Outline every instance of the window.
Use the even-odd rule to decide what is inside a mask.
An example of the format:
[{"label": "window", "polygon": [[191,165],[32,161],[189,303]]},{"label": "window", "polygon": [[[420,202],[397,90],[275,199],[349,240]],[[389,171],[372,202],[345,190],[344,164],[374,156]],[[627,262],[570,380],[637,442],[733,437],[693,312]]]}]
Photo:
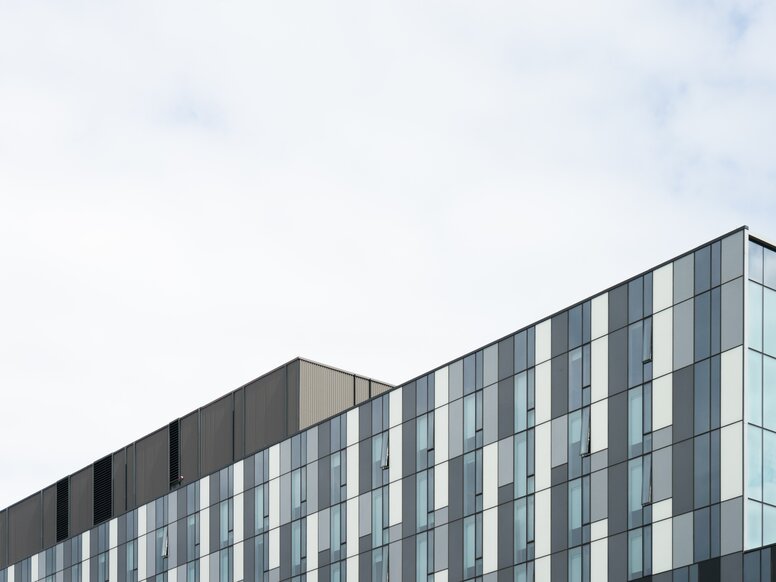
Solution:
[{"label": "window", "polygon": [[233,543],[233,501],[231,498],[220,503],[219,511],[220,515],[219,519],[220,525],[220,547],[223,548]]},{"label": "window", "polygon": [[469,395],[464,398],[464,451],[470,451],[483,446],[483,426],[482,391],[477,392]]},{"label": "window", "polygon": [[419,471],[434,465],[434,413],[430,412],[421,416],[417,417],[416,426],[416,469]]},{"label": "window", "polygon": [[642,454],[643,428],[642,387],[632,388],[628,393],[628,435],[629,457],[633,457]]},{"label": "window", "polygon": [[375,548],[381,546],[389,541],[388,534],[388,519],[389,515],[388,508],[388,503],[389,497],[386,488],[379,488],[372,491],[372,547]]},{"label": "window", "polygon": [[266,534],[257,535],[254,541],[254,577],[256,582],[267,582],[269,578],[269,547]]},{"label": "window", "polygon": [[463,550],[464,574],[466,578],[477,576],[482,574],[482,513],[464,518],[463,530],[464,546]]},{"label": "window", "polygon": [[306,466],[293,471],[291,476],[292,494],[292,519],[298,519],[306,515],[307,507],[307,471]]},{"label": "window", "polygon": [[199,518],[199,514],[195,514],[187,517],[187,561],[195,560],[200,557],[199,550],[200,537]]},{"label": "window", "polygon": [[291,531],[291,538],[292,546],[291,550],[292,564],[292,575],[299,575],[305,570],[306,562],[306,519],[301,519],[292,522]]},{"label": "window", "polygon": [[577,348],[569,352],[568,357],[568,407],[569,411],[576,410],[582,406],[583,357],[581,348]]},{"label": "window", "polygon": [[482,511],[482,449],[464,455],[464,515],[469,515],[476,512]]}]

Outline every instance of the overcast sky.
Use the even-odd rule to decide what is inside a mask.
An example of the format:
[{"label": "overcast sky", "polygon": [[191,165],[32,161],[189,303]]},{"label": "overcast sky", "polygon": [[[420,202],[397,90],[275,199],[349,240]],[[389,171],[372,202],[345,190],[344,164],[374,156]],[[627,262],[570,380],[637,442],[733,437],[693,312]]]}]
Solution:
[{"label": "overcast sky", "polygon": [[0,509],[298,355],[398,384],[744,223],[776,239],[776,3],[750,1],[426,1],[142,1],[0,0]]}]

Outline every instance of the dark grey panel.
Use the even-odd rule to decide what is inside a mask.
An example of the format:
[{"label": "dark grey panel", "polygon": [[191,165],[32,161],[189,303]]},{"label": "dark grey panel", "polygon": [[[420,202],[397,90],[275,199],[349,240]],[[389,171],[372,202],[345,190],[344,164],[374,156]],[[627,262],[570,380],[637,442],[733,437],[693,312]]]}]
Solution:
[{"label": "dark grey panel", "polygon": [[135,477],[136,497],[136,505],[140,506],[165,494],[169,491],[169,442],[168,428],[164,427],[136,443],[136,473]]},{"label": "dark grey panel", "polygon": [[[245,457],[245,418],[244,391],[242,388],[234,392],[234,457],[235,461]],[[298,414],[298,402],[295,408]],[[298,416],[297,423],[298,425]]]},{"label": "dark grey panel", "polygon": [[608,473],[608,526],[609,536],[614,535],[627,530],[628,521],[627,516],[628,487],[627,472],[627,463],[620,463],[609,468]]},{"label": "dark grey panel", "polygon": [[280,529],[280,577],[282,581],[290,578],[291,572],[291,524],[282,525]]},{"label": "dark grey panel", "polygon": [[73,475],[70,480],[70,524],[69,535],[71,536],[82,533],[93,526],[93,478],[92,467],[90,466]]},{"label": "dark grey panel", "polygon": [[741,345],[743,341],[743,279],[739,278],[723,285],[721,293],[721,350],[725,351],[734,347]]},{"label": "dark grey panel", "polygon": [[56,537],[57,497],[56,493],[57,489],[55,484],[43,490],[43,547],[47,548],[56,544]]},{"label": "dark grey panel", "polygon": [[406,537],[414,534],[416,529],[416,475],[402,478],[402,536]]},{"label": "dark grey panel", "polygon": [[286,411],[286,369],[283,367],[245,386],[245,454],[251,454],[278,442],[287,436],[286,427],[287,416]]},{"label": "dark grey panel", "polygon": [[628,579],[627,564],[628,557],[627,538],[627,532],[622,534],[609,537],[608,550],[608,572],[609,580],[624,581]]},{"label": "dark grey panel", "polygon": [[628,381],[627,366],[628,359],[627,348],[627,329],[623,328],[609,335],[608,346],[608,392],[610,396],[626,390]]},{"label": "dark grey panel", "polygon": [[500,381],[498,385],[498,435],[499,439],[507,438],[513,434],[515,429],[514,418],[514,380],[511,378]]},{"label": "dark grey panel", "polygon": [[691,437],[694,433],[694,373],[693,366],[688,366],[675,372],[672,376],[672,401],[674,423],[673,426],[673,442],[678,442]]},{"label": "dark grey panel", "polygon": [[674,515],[680,515],[693,509],[693,494],[694,486],[693,463],[693,440],[686,440],[673,446],[673,456],[672,493],[673,497],[672,506]]},{"label": "dark grey panel", "polygon": [[416,541],[414,536],[402,540],[402,563],[401,580],[411,580],[415,578],[415,572],[416,564],[415,560],[416,556]]},{"label": "dark grey panel", "polygon": [[[448,541],[449,545],[448,558],[448,563],[449,573],[448,580],[463,580],[463,520],[458,520],[449,524],[448,531]],[[410,580],[413,578],[406,578]]]},{"label": "dark grey panel", "polygon": [[450,460],[449,465],[449,477],[448,484],[449,494],[448,498],[449,508],[449,521],[459,520],[463,515],[463,457],[459,456]]},{"label": "dark grey panel", "polygon": [[300,423],[300,362],[297,359],[286,366],[287,372],[287,392],[288,396],[287,415],[287,434],[291,435],[299,431]]},{"label": "dark grey panel", "polygon": [[328,507],[331,503],[330,495],[331,481],[331,456],[327,456],[322,458],[318,465],[318,501],[320,507]]},{"label": "dark grey panel", "polygon": [[673,290],[673,300],[675,304],[679,303],[693,296],[694,288],[694,256],[690,254],[674,261],[673,266],[674,289]]},{"label": "dark grey panel", "polygon": [[224,397],[200,410],[200,470],[203,475],[207,475],[224,467],[233,462],[233,441],[234,437],[233,422],[233,394]]},{"label": "dark grey panel", "polygon": [[551,551],[555,552],[567,549],[568,537],[568,517],[567,513],[568,499],[567,483],[551,487],[551,519],[552,523],[551,532]]},{"label": "dark grey panel", "polygon": [[627,426],[628,413],[627,406],[627,393],[623,392],[614,396],[609,399],[608,430],[608,460],[610,465],[617,464],[627,459],[628,431]]},{"label": "dark grey panel", "polygon": [[558,356],[564,353],[568,350],[568,312],[565,311],[554,316],[551,321],[551,356],[554,357]]},{"label": "dark grey panel", "polygon": [[119,516],[127,510],[126,499],[126,451],[123,449],[113,454],[113,516]]},{"label": "dark grey panel", "polygon": [[568,407],[568,356],[564,354],[556,357],[551,360],[551,408],[552,418],[554,419],[567,413]]},{"label": "dark grey panel", "polygon": [[733,580],[741,580],[743,575],[743,565],[742,560],[743,554],[739,553],[735,553],[726,556],[722,556],[720,560],[720,579],[724,581]]},{"label": "dark grey panel", "polygon": [[38,493],[8,508],[8,529],[11,534],[8,541],[8,562],[13,564],[43,549],[41,528],[42,522],[42,495]]},{"label": "dark grey panel", "polygon": [[498,377],[500,381],[513,375],[514,371],[514,336],[511,336],[498,343]]},{"label": "dark grey panel", "polygon": [[7,514],[7,510],[2,510],[0,513],[0,568],[5,568],[8,564],[8,533]]},{"label": "dark grey panel", "polygon": [[743,275],[744,239],[744,234],[742,230],[722,240],[721,245],[721,281],[724,283],[739,276]]},{"label": "dark grey panel", "polygon": [[609,332],[617,330],[627,325],[628,319],[628,284],[626,283],[610,291],[608,295],[609,299]]},{"label": "dark grey panel", "polygon": [[402,420],[405,422],[416,417],[416,386],[415,382],[411,382],[411,383],[404,385],[402,389]]},{"label": "dark grey panel", "polygon": [[514,560],[514,510],[513,503],[511,501],[498,507],[498,568],[504,568],[513,564]]},{"label": "dark grey panel", "polygon": [[364,494],[372,489],[372,480],[371,471],[372,467],[371,460],[371,439],[362,440],[358,445],[359,463],[359,494]]},{"label": "dark grey panel", "polygon": [[568,558],[566,550],[551,556],[551,578],[552,582],[567,582],[568,576]]},{"label": "dark grey panel", "polygon": [[199,411],[196,411],[184,417],[180,421],[180,436],[179,441],[180,453],[180,472],[183,479],[181,485],[183,486],[193,482],[200,478],[199,463]]},{"label": "dark grey panel", "polygon": [[135,473],[136,473],[135,468],[136,464],[135,459],[135,444],[133,443],[126,448],[127,478],[126,477],[127,489],[126,495],[127,497],[127,511],[137,507],[136,500]]},{"label": "dark grey panel", "polygon": [[359,440],[365,439],[372,435],[372,402],[367,402],[359,406]]},{"label": "dark grey panel", "polygon": [[416,423],[414,419],[404,423],[402,427],[402,475],[410,475],[416,472],[417,457],[416,450],[416,442],[417,438]]}]

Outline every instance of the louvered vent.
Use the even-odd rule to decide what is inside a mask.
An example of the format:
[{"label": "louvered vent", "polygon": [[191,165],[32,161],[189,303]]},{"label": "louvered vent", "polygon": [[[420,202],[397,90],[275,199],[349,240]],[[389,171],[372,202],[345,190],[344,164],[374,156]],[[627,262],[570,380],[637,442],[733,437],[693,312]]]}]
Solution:
[{"label": "louvered vent", "polygon": [[112,457],[110,455],[94,463],[93,467],[94,475],[94,525],[98,524],[111,518],[112,516]]},{"label": "louvered vent", "polygon": [[67,539],[69,532],[69,479],[65,478],[56,483],[57,506],[56,513],[56,520],[57,542]]},{"label": "louvered vent", "polygon": [[178,486],[181,480],[180,470],[179,425],[179,419],[169,424],[169,480],[171,489]]}]

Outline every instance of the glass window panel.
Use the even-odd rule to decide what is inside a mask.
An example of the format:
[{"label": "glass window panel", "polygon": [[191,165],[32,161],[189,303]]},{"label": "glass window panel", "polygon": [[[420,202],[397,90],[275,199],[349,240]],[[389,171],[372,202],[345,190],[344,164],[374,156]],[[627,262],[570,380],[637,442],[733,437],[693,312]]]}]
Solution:
[{"label": "glass window panel", "polygon": [[429,508],[428,501],[428,476],[426,471],[418,472],[416,479],[416,493],[417,497],[416,502],[416,511],[417,517],[416,522],[417,528],[422,529],[428,526],[428,512]]},{"label": "glass window panel", "polygon": [[585,407],[582,411],[582,424],[580,434],[581,438],[580,449],[580,455],[588,455],[590,452],[590,407]]},{"label": "glass window panel", "polygon": [[755,349],[759,351],[763,350],[762,336],[763,330],[763,287],[754,282],[750,281],[748,290],[749,292],[749,332],[748,339],[750,348]]},{"label": "glass window panel", "polygon": [[569,482],[568,497],[568,516],[569,538],[569,544],[573,546],[578,545],[582,543],[582,496],[583,488],[581,479],[576,479]]},{"label": "glass window panel", "polygon": [[628,526],[633,527],[640,526],[642,517],[641,511],[642,507],[641,501],[642,497],[642,488],[643,470],[641,458],[629,460],[628,469],[629,477],[628,500],[629,507]]},{"label": "glass window panel", "polygon": [[700,293],[709,289],[711,277],[711,248],[707,246],[695,252],[695,294]]},{"label": "glass window panel", "polygon": [[418,534],[416,540],[416,582],[424,582],[427,580],[428,564],[428,535],[424,533],[422,534]]},{"label": "glass window panel", "polygon": [[527,368],[527,362],[526,355],[527,357],[526,342],[526,332],[525,331],[518,333],[515,337],[514,343],[515,365],[515,372],[521,372]]},{"label": "glass window panel", "polygon": [[472,452],[464,455],[464,515],[469,515],[475,512],[476,503],[475,505],[476,469],[476,453]]},{"label": "glass window panel", "polygon": [[762,505],[756,501],[751,500],[747,500],[746,505],[746,540],[745,549],[749,549],[760,546],[762,542]]},{"label": "glass window panel", "polygon": [[582,306],[579,305],[569,310],[568,326],[568,345],[569,349],[576,348],[582,344]]},{"label": "glass window panel", "polygon": [[747,443],[748,447],[747,462],[747,472],[748,476],[747,489],[747,495],[752,498],[762,500],[762,430],[756,427],[749,425],[747,428]]},{"label": "glass window panel", "polygon": [[709,430],[710,422],[710,393],[711,389],[710,368],[710,360],[705,360],[695,365],[694,384],[694,428],[695,434],[700,434]]},{"label": "glass window panel", "polygon": [[764,289],[763,306],[763,351],[768,354],[776,357],[776,291],[769,289]]},{"label": "glass window panel", "polygon": [[417,438],[417,462],[416,469],[421,470],[427,468],[428,453],[427,455],[428,445],[428,415],[424,415],[417,418],[416,430]]},{"label": "glass window panel", "polygon": [[746,406],[747,404],[747,421],[762,426],[762,357],[759,353],[749,350],[748,357],[748,368],[747,391]]},{"label": "glass window panel", "polygon": [[568,582],[583,582],[582,573],[582,550],[580,547],[576,547],[569,550],[568,558],[569,562],[568,567]]},{"label": "glass window panel", "polygon": [[710,478],[709,474],[710,466],[710,459],[709,454],[710,446],[709,433],[694,438],[694,503],[696,508],[700,508],[709,504],[710,488]]},{"label": "glass window panel", "polygon": [[767,286],[773,289],[776,289],[776,252],[769,249],[764,249],[763,283]]},{"label": "glass window panel", "polygon": [[762,246],[752,241],[749,241],[749,275],[750,279],[760,282],[763,282],[763,252],[764,250]]},{"label": "glass window panel", "polygon": [[527,426],[527,373],[523,372],[515,376],[515,432],[519,432],[525,430]]},{"label": "glass window panel", "polygon": [[583,361],[581,348],[577,348],[569,352],[568,359],[568,406],[569,410],[576,410],[582,406],[582,367]]},{"label": "glass window panel", "polygon": [[643,317],[643,281],[641,277],[629,282],[628,293],[628,301],[629,323],[635,322]]},{"label": "glass window panel", "polygon": [[629,409],[628,422],[628,439],[630,456],[638,455],[642,452],[643,429],[642,421],[643,419],[642,396],[642,387],[631,389],[628,393],[628,405]]},{"label": "glass window panel", "polygon": [[568,415],[568,449],[567,453],[568,471],[569,478],[573,478],[581,475],[582,469],[581,448],[582,426],[582,411],[578,410]]},{"label": "glass window panel", "polygon": [[645,455],[643,458],[642,491],[641,495],[642,506],[651,503],[652,499],[652,479],[651,472],[652,466],[651,459],[651,455]]},{"label": "glass window panel", "polygon": [[526,432],[516,434],[515,441],[514,463],[515,467],[515,497],[521,497],[526,495],[527,463],[526,462],[527,457],[526,444]]},{"label": "glass window panel", "polygon": [[475,446],[476,420],[476,395],[472,394],[464,398],[464,442],[465,450],[472,450]]},{"label": "glass window panel", "polygon": [[776,507],[763,504],[763,517],[762,532],[763,538],[762,543],[766,546],[776,543]]},{"label": "glass window panel", "polygon": [[642,553],[643,541],[641,528],[636,530],[630,531],[628,535],[628,547],[629,581],[642,575],[643,568]]},{"label": "glass window panel", "polygon": [[767,356],[763,356],[763,426],[772,430],[776,430],[776,359]]},{"label": "glass window panel", "polygon": [[629,326],[628,353],[628,371],[629,387],[635,386],[643,382],[643,328],[642,321]]},{"label": "glass window panel", "polygon": [[763,483],[763,501],[776,506],[776,433],[765,430],[763,433],[763,457],[762,473]]},{"label": "glass window panel", "polygon": [[694,333],[694,353],[696,361],[705,358],[709,357],[711,346],[711,297],[709,291],[700,295],[696,296],[694,303],[695,314],[694,323],[695,328]]},{"label": "glass window panel", "polygon": [[514,520],[515,560],[517,563],[524,562],[527,558],[527,509],[526,498],[520,498],[515,503]]},{"label": "glass window panel", "polygon": [[464,575],[468,577],[473,575],[475,566],[476,538],[476,527],[475,516],[471,516],[464,519],[464,530],[463,534],[464,540],[464,550],[463,554],[464,570]]}]

